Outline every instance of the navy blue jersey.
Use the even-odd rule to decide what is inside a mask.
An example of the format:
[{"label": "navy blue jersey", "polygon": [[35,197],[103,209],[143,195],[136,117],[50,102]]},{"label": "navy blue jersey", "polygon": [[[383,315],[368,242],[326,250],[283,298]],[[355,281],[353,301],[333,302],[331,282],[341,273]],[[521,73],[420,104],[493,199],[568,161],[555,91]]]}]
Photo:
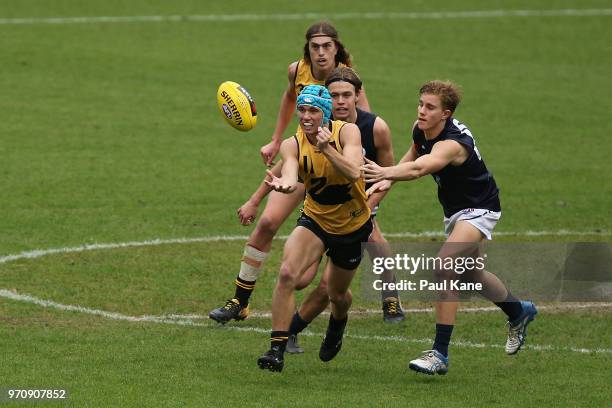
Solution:
[{"label": "navy blue jersey", "polygon": [[377,117],[376,115],[369,112],[363,111],[357,108],[357,114],[356,125],[358,126],[361,133],[361,140],[362,146],[365,150],[365,155],[368,159],[377,162],[377,154],[374,142],[374,124]]},{"label": "navy blue jersey", "polygon": [[[377,153],[374,141],[374,124],[377,117],[376,115],[369,112],[363,111],[357,108],[357,117],[356,122],[361,134],[361,142],[364,152],[365,157],[377,163]],[[370,187],[373,183],[366,183],[366,190]]]},{"label": "navy blue jersey", "polygon": [[448,165],[432,175],[438,186],[438,198],[443,207],[445,216],[449,217],[455,213],[464,209],[472,208],[487,209],[493,211],[501,211],[498,188],[492,174],[488,171],[475,144],[474,138],[468,128],[452,117],[447,120],[443,131],[435,138],[427,141],[423,131],[416,126],[413,131],[413,140],[418,156],[430,154],[435,143],[445,140],[453,140],[459,143],[468,150],[468,158],[459,166]]}]

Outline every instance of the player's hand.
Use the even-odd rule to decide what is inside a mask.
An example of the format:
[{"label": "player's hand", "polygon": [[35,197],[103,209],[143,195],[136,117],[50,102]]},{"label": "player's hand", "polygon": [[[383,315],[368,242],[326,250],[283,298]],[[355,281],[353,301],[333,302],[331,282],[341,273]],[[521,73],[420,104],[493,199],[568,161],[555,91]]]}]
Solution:
[{"label": "player's hand", "polygon": [[326,149],[329,145],[329,142],[331,138],[332,134],[330,130],[326,127],[323,128],[321,127],[318,128],[317,139],[317,148],[322,151]]},{"label": "player's hand", "polygon": [[383,180],[374,184],[366,191],[366,195],[369,197],[373,194],[377,192],[381,192],[386,191],[390,189],[393,183],[389,180]]},{"label": "player's hand", "polygon": [[241,206],[241,207],[237,209],[237,214],[240,222],[243,226],[247,226],[253,223],[257,216],[258,209],[258,205],[253,204],[250,199]]},{"label": "player's hand", "polygon": [[364,157],[366,163],[359,168],[364,172],[364,176],[366,183],[374,183],[387,179],[387,174],[388,168],[379,166],[377,163]]},{"label": "player's hand", "polygon": [[271,180],[264,180],[265,183],[274,190],[282,193],[289,194],[293,192],[297,189],[297,182],[287,183],[281,178],[276,177],[270,170],[266,170],[267,173]]},{"label": "player's hand", "polygon": [[280,149],[281,142],[274,140],[264,146],[260,149],[260,153],[265,165],[269,167],[274,164],[273,160],[278,153]]}]

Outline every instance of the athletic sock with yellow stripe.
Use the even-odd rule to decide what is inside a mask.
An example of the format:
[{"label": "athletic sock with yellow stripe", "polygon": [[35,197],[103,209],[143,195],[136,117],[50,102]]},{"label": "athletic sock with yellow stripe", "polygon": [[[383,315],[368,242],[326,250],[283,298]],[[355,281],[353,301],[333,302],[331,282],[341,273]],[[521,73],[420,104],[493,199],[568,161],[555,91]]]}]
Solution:
[{"label": "athletic sock with yellow stripe", "polygon": [[289,333],[288,331],[271,331],[271,349],[275,351],[279,351],[284,353],[288,339]]},{"label": "athletic sock with yellow stripe", "polygon": [[246,307],[249,303],[249,299],[253,290],[254,290],[256,281],[249,282],[244,280],[237,276],[234,282],[236,286],[235,295],[234,297],[237,299],[242,307]]}]

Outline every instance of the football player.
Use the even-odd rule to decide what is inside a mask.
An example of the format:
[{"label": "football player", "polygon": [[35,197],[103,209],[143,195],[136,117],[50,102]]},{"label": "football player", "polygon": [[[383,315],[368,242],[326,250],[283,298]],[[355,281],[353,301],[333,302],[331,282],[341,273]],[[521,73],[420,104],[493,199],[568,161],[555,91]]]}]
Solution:
[{"label": "football player", "polygon": [[332,100],[326,87],[318,85],[305,86],[297,99],[297,112],[299,127],[294,137],[285,139],[281,146],[282,166],[280,178],[269,171],[270,180],[265,182],[278,193],[289,194],[295,191],[301,179],[307,192],[302,213],[295,228],[285,243],[282,262],[272,300],[272,331],[270,336],[271,348],[256,361],[260,368],[281,372],[284,366],[284,353],[289,335],[289,329],[295,304],[295,292],[300,275],[325,254],[328,258],[324,273],[328,276],[327,295],[331,303],[331,313],[327,330],[319,352],[320,359],[328,362],[340,351],[352,297],[349,286],[362,257],[362,243],[366,243],[372,230],[372,225],[365,192],[365,184],[360,171],[363,159],[360,131],[355,124],[331,120]]},{"label": "football player", "polygon": [[[330,75],[325,82],[333,101],[333,115],[334,119],[357,124],[360,130],[362,144],[365,157],[383,166],[390,166],[394,164],[391,134],[388,124],[380,117],[357,107],[362,89],[362,82],[358,75],[351,67],[337,67]],[[306,328],[312,320],[325,310],[329,303],[326,291],[327,277],[324,273],[319,284],[306,298],[294,315],[290,328],[290,333],[286,351],[290,353],[302,353],[303,349],[297,345],[297,334]],[[372,213],[373,231],[368,242],[375,244],[367,246],[371,258],[378,257],[391,257],[391,252],[387,242],[381,232],[375,217],[377,213],[379,204],[386,192],[379,192],[369,195],[367,202]],[[400,305],[397,291],[381,290],[383,305],[383,317],[386,322],[394,323],[402,321],[405,317]],[[386,270],[380,278],[385,282],[394,282],[395,278],[391,271]],[[366,183],[366,189],[372,185]]]},{"label": "football player", "polygon": [[[481,257],[483,240],[490,240],[492,232],[501,215],[499,191],[494,178],[485,165],[470,130],[452,116],[462,96],[459,89],[454,83],[435,80],[423,84],[419,91],[418,118],[412,130],[413,143],[408,151],[396,166],[382,167],[370,160],[362,167],[367,181],[375,184],[367,190],[369,194],[388,190],[395,181],[414,180],[431,173],[437,184],[439,200],[443,208],[445,228],[447,238],[438,255],[441,260],[450,257]],[[481,294],[493,302],[507,315],[509,330],[505,350],[510,355],[517,353],[524,343],[528,324],[536,317],[537,311],[533,303],[516,299],[496,276],[481,268],[474,268],[461,274],[441,268],[435,271],[437,277],[447,282],[453,278],[482,283]],[[427,374],[446,374],[448,370],[448,347],[453,329],[458,305],[456,290],[439,291],[439,299],[436,303],[436,334],[432,349],[424,352],[422,356],[409,362],[410,369]]]}]

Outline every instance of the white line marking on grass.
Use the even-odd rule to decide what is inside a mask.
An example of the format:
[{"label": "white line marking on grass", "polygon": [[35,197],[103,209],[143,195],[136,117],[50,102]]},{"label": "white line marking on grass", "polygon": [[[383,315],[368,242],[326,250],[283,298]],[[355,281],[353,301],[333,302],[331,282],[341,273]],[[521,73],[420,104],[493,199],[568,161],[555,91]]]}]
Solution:
[{"label": "white line marking on grass", "polygon": [[151,322],[162,323],[167,322],[171,323],[176,321],[171,319],[166,319],[154,316],[142,316],[138,317],[134,316],[129,316],[118,313],[89,308],[77,305],[66,305],[24,294],[19,294],[15,292],[4,289],[0,289],[0,297],[11,299],[17,301],[34,304],[47,308],[51,308],[66,311],[76,312],[100,316],[109,319],[136,322]]},{"label": "white line marking on grass", "polygon": [[[567,310],[592,309],[607,308],[612,308],[612,303],[582,303],[578,304],[566,303],[568,304],[546,305],[538,306],[538,310],[560,311]],[[458,311],[462,313],[496,312],[500,310],[499,307],[472,307],[460,308]],[[355,310],[351,310],[351,314],[360,315],[377,315],[382,314],[382,309],[357,309]],[[403,309],[405,313],[429,313],[434,312],[434,308],[427,307],[429,308],[413,308]],[[262,312],[254,311],[250,313],[249,317],[262,318],[271,318],[271,312]],[[206,316],[192,315],[186,315],[193,319],[203,319],[208,317]],[[324,312],[324,314],[328,314],[328,312]]]},{"label": "white line marking on grass", "polygon": [[248,239],[248,236],[235,235],[233,236],[214,236],[194,238],[161,239],[157,239],[135,242],[113,243],[87,244],[76,247],[71,247],[44,249],[38,249],[29,251],[25,251],[18,254],[4,256],[0,257],[0,264],[2,264],[22,259],[32,259],[52,254],[67,253],[72,253],[96,250],[153,246],[175,244],[185,244],[198,243],[245,240]]},{"label": "white line marking on grass", "polygon": [[[220,325],[209,323],[197,323],[190,319],[180,319],[179,315],[157,316],[133,316],[75,305],[67,305],[3,289],[0,289],[0,297],[22,302],[34,304],[47,308],[94,315],[113,320],[136,322],[145,322],[177,325],[210,328],[218,327]],[[431,344],[432,339],[417,339],[398,336],[362,335],[347,333],[345,337],[368,341],[399,342],[422,344]],[[594,349],[571,347],[559,347],[551,345],[526,345],[527,348],[540,351],[572,352],[594,354],[612,354],[612,349],[599,348]],[[453,342],[454,346],[469,348],[504,348],[502,345],[478,343],[458,340]],[[244,332],[269,333],[269,329],[254,327],[223,326],[224,329]],[[323,333],[305,331],[300,335],[308,336],[323,337]]]},{"label": "white line marking on grass", "polygon": [[289,13],[267,14],[219,14],[197,15],[119,16],[90,16],[39,18],[6,18],[0,19],[0,25],[22,25],[49,24],[53,25],[74,24],[123,23],[149,23],[172,22],[210,22],[277,21],[310,20],[324,19],[339,20],[351,20],[428,19],[494,18],[513,17],[575,17],[608,16],[612,15],[612,9],[551,9],[547,10],[488,10],[466,11],[418,12],[360,12],[338,13]]},{"label": "white line marking on grass", "polygon": [[[142,241],[138,241],[119,243],[106,243],[86,244],[75,247],[54,248],[48,249],[37,249],[0,257],[0,264],[6,263],[22,259],[32,259],[52,254],[68,253],[72,253],[96,250],[141,247],[177,244],[205,243],[210,242],[241,241],[246,241],[249,236],[241,235],[221,235],[215,236],[188,238],[164,239],[157,239]],[[580,236],[612,236],[612,232],[608,231],[580,231],[560,230],[558,231],[535,231],[513,232],[501,232],[494,234],[497,236],[569,236],[573,235]],[[444,233],[440,231],[424,231],[416,233],[407,232],[395,233],[386,233],[384,237],[397,238],[413,238],[436,237],[443,237]],[[275,239],[282,240],[288,239],[286,235],[274,237]]]},{"label": "white line marking on grass", "polygon": [[[215,327],[215,324],[197,323],[193,320],[203,319],[207,317],[194,314],[184,315],[174,314],[158,316],[130,316],[119,313],[89,308],[77,305],[66,305],[0,288],[0,297],[39,305],[43,307],[100,316],[108,319],[135,322],[146,322],[200,327]],[[160,239],[119,243],[88,244],[76,247],[55,248],[43,250],[39,249],[0,257],[0,264],[23,259],[32,259],[52,254],[69,253],[97,250],[166,245],[246,240],[248,236],[237,236],[214,236],[194,238]],[[497,235],[533,236],[578,235],[610,235],[610,231],[581,232],[562,230],[557,232],[548,231],[506,232]],[[568,351],[584,353],[612,353],[612,349],[594,349],[563,347],[558,347],[547,345],[532,345],[527,348],[545,351]],[[552,310],[598,308],[612,307],[612,303],[584,303],[582,304],[568,304],[549,306],[539,306],[540,310]],[[399,336],[374,336],[346,335],[350,337],[366,340],[395,341],[414,343],[430,343],[431,339],[412,339]],[[419,237],[442,236],[441,232],[427,231],[419,233],[398,233],[386,234],[390,237]],[[475,348],[501,348],[501,345],[491,345],[458,341],[453,343],[460,346]],[[245,332],[269,333],[269,330],[255,327],[242,327],[228,326],[227,329]],[[479,312],[498,311],[497,307],[472,307],[461,309],[462,312]],[[431,308],[406,309],[406,313],[424,313],[433,311],[432,307]],[[380,314],[379,310],[365,309],[350,312],[357,314]],[[255,318],[268,318],[272,315],[268,312],[255,312],[250,315]],[[319,333],[303,332],[304,335],[323,336]],[[280,236],[276,239],[286,239],[286,236]]]},{"label": "white line marking on grass", "polygon": [[[567,303],[551,305],[538,305],[538,310],[545,310],[553,312],[557,312],[566,310],[570,310],[612,308],[612,303],[604,303],[586,302],[584,303]],[[167,315],[153,316],[160,319],[184,319],[199,320],[208,318],[208,316],[196,314],[171,314]],[[500,310],[498,307],[493,306],[491,307],[468,307],[459,309],[459,313],[469,313],[496,312]],[[381,309],[351,309],[351,315],[364,315],[366,316],[383,314]],[[428,307],[426,308],[403,308],[404,312],[408,314],[417,313],[432,313],[435,308]],[[258,311],[252,310],[249,315],[250,318],[271,318],[271,312],[265,311]],[[329,312],[323,312],[322,315],[329,315]]]}]

